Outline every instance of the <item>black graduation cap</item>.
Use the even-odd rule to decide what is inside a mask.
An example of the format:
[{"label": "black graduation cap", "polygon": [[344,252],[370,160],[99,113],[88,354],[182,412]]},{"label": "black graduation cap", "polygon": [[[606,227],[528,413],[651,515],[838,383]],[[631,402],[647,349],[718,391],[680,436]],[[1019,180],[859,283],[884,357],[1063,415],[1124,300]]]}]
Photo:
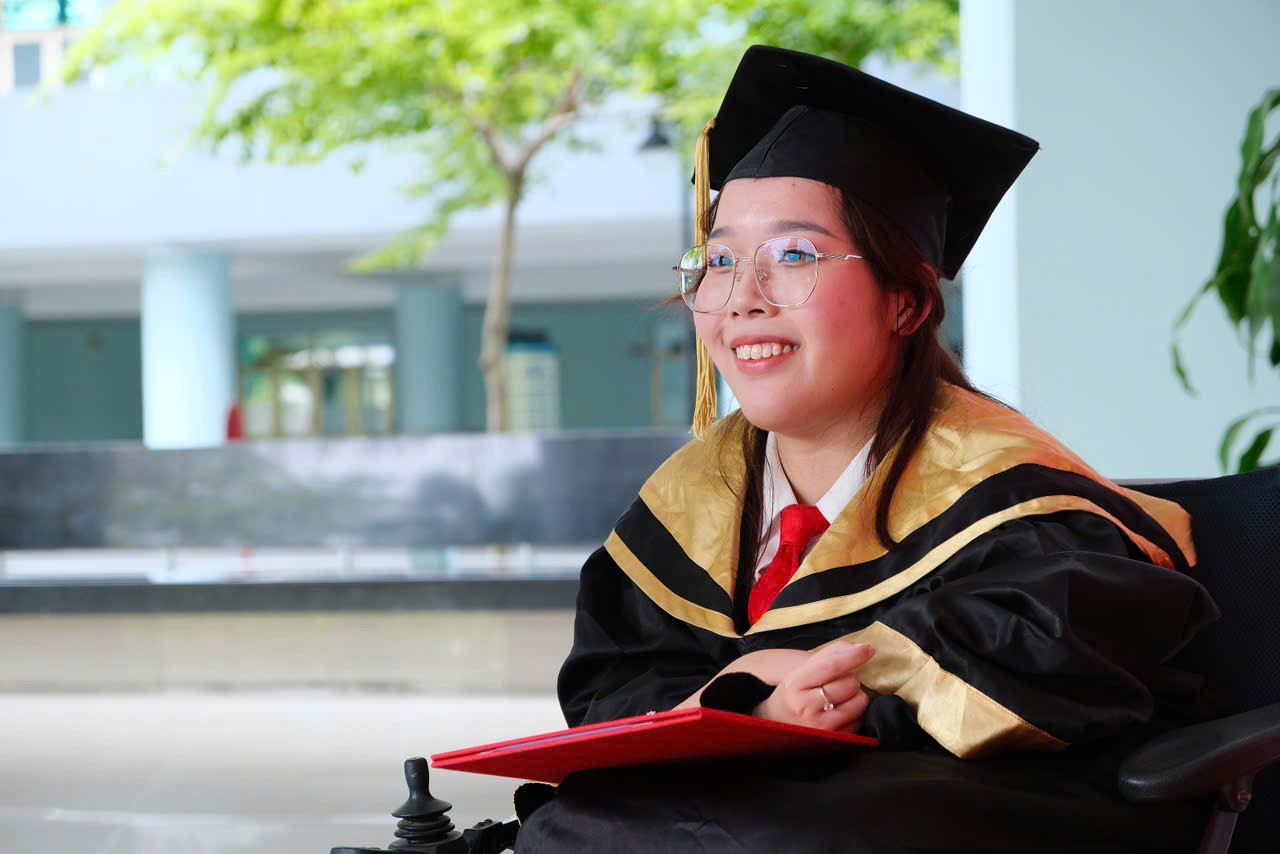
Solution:
[{"label": "black graduation cap", "polygon": [[707,138],[709,185],[717,190],[736,177],[799,177],[817,180],[849,191],[904,230],[945,277],[954,278],[997,204],[1040,146],[1035,140],[885,82],[841,63],[784,49],[759,45],[749,48],[740,63]]}]

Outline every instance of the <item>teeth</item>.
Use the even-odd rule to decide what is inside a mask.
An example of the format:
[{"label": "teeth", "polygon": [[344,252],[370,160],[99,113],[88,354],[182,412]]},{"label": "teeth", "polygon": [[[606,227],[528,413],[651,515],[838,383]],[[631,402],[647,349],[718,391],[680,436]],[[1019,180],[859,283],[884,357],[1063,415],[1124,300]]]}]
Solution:
[{"label": "teeth", "polygon": [[743,345],[735,348],[735,354],[739,359],[748,360],[757,360],[792,352],[798,349],[798,345],[782,344],[775,342],[761,344]]}]

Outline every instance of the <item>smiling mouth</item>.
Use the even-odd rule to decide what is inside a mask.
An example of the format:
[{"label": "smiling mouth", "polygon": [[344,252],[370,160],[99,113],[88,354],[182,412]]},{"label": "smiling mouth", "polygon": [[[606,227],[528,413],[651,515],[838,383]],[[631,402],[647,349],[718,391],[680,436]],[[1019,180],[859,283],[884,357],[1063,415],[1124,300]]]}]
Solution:
[{"label": "smiling mouth", "polygon": [[734,349],[735,356],[740,360],[754,361],[792,352],[799,349],[799,345],[784,344],[772,343],[742,345]]}]

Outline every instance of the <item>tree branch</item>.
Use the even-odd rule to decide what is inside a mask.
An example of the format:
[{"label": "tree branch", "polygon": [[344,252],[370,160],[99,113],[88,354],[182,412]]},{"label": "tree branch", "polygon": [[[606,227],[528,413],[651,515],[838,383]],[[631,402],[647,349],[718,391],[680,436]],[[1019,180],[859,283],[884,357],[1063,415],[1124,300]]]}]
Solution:
[{"label": "tree branch", "polygon": [[489,122],[485,119],[478,116],[473,116],[464,110],[464,114],[476,129],[486,144],[499,167],[510,181],[523,165],[521,162],[513,163],[512,159],[500,137]]},{"label": "tree branch", "polygon": [[500,137],[488,120],[473,113],[469,108],[462,93],[446,85],[436,82],[430,82],[427,86],[428,91],[453,103],[465,119],[476,131],[485,143],[499,169],[510,179],[515,174],[516,165]]},{"label": "tree branch", "polygon": [[521,150],[516,167],[522,174],[534,154],[558,133],[575,122],[578,117],[577,113],[585,83],[585,74],[580,66],[574,69],[569,83],[562,94],[560,100],[538,132]]}]

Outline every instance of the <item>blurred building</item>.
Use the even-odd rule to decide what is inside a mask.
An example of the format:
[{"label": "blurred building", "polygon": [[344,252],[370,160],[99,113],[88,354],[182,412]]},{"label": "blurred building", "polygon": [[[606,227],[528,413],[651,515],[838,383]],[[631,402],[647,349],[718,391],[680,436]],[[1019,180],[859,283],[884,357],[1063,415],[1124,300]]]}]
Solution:
[{"label": "blurred building", "polygon": [[[235,400],[248,436],[310,436],[476,430],[483,426],[483,388],[476,358],[498,222],[496,211],[468,211],[418,270],[378,276],[352,276],[347,262],[427,217],[397,191],[416,176],[413,159],[393,152],[369,152],[369,168],[355,176],[342,156],[306,168],[242,165],[230,148],[215,155],[186,145],[194,94],[180,85],[127,86],[100,73],[43,97],[35,92],[100,3],[90,0],[8,0],[0,51],[0,441],[145,440],[153,446],[217,443]],[[1280,83],[1280,61],[1266,38],[1280,26],[1280,6],[1259,0],[1062,4],[977,0],[963,4],[962,79],[955,83],[888,68],[895,81],[1033,135],[1045,146],[994,219],[966,267],[963,305],[950,306],[949,333],[977,382],[1023,409],[1105,471],[1122,477],[1213,473],[1217,438],[1230,417],[1280,396],[1280,384],[1267,377],[1249,387],[1242,353],[1215,305],[1206,303],[1188,329],[1185,352],[1203,397],[1184,396],[1170,370],[1167,347],[1173,318],[1215,265],[1222,209],[1232,190],[1244,117],[1266,88]],[[570,429],[685,424],[691,395],[691,336],[683,308],[659,305],[671,293],[670,260],[688,242],[687,178],[674,151],[650,145],[647,111],[627,105],[604,110],[581,125],[599,151],[547,150],[537,165],[543,179],[521,208],[512,330],[521,383],[512,384],[524,423]]]},{"label": "blurred building", "polygon": [[[0,35],[0,343],[11,354],[0,367],[0,441],[145,440],[153,446],[214,443],[224,435],[229,408],[238,399],[247,436],[366,435],[481,429],[484,421],[482,380],[477,364],[481,319],[497,237],[497,212],[466,213],[419,270],[378,276],[354,276],[347,262],[427,218],[429,212],[406,201],[398,189],[416,178],[415,162],[404,154],[369,152],[369,167],[356,177],[342,156],[312,167],[242,166],[230,150],[213,155],[187,147],[185,133],[195,117],[192,91],[179,86],[128,87],[101,74],[42,98],[35,88],[52,76],[83,15],[62,28],[28,1]],[[669,268],[685,243],[678,192],[682,170],[671,147],[642,147],[651,127],[644,109],[605,110],[582,123],[581,133],[601,144],[598,154],[546,150],[536,164],[544,179],[521,207],[511,326],[520,365],[510,391],[526,422],[529,399],[540,398],[534,423],[566,428],[687,424],[691,395],[689,326],[682,307],[659,306],[672,290]],[[541,370],[530,373],[527,341],[542,340]],[[553,400],[538,379],[558,376]]]},{"label": "blurred building", "polygon": [[[348,261],[428,217],[398,191],[416,175],[412,157],[373,151],[367,169],[354,176],[341,155],[313,167],[240,165],[231,148],[216,155],[187,147],[184,134],[195,117],[192,91],[180,86],[127,86],[100,73],[42,99],[35,88],[53,76],[62,51],[93,11],[75,5],[68,26],[56,26],[56,3],[25,0],[0,37],[0,286],[5,294],[0,339],[14,354],[0,370],[1,441],[146,440],[152,447],[219,442],[234,400],[248,437],[366,435],[483,429],[484,395],[478,360],[481,321],[499,224],[497,211],[466,212],[419,270],[361,277],[347,271]],[[670,268],[688,241],[690,186],[680,159],[652,128],[646,109],[624,103],[583,121],[580,133],[600,144],[597,151],[546,150],[535,165],[543,178],[521,207],[512,316],[512,411],[525,428],[649,427],[687,424],[691,413],[692,336],[684,307],[660,305],[674,291]],[[935,79],[914,82],[952,103],[959,97],[955,83]]]}]

